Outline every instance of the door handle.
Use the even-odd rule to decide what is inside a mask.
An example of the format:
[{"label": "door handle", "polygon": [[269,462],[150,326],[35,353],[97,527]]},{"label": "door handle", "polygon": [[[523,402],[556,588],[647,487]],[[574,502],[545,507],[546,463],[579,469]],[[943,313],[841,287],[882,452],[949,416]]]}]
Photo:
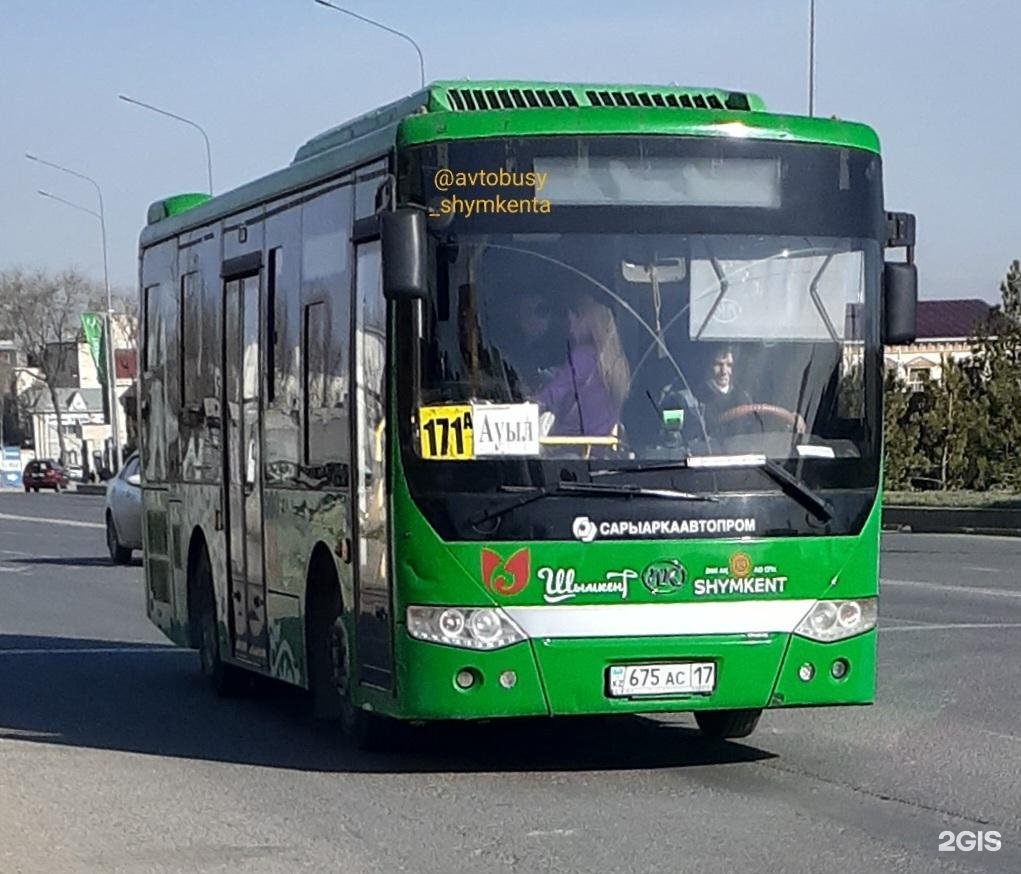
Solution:
[{"label": "door handle", "polygon": [[236,602],[240,603],[241,601],[241,592],[238,590],[233,593],[233,597]]}]

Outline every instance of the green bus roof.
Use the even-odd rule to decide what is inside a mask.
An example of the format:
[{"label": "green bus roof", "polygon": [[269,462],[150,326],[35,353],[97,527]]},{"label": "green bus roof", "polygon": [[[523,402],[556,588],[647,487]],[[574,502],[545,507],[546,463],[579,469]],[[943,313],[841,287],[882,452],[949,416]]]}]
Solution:
[{"label": "green bus roof", "polygon": [[204,195],[184,194],[158,201],[149,207],[148,225],[140,237],[144,247],[304,187],[387,152],[390,148],[449,140],[512,136],[607,134],[669,135],[748,138],[824,144],[879,152],[879,139],[869,126],[835,119],[770,114],[757,94],[719,89],[671,86],[463,80],[435,82],[410,95],[326,131],[302,145],[290,166],[211,199]]}]

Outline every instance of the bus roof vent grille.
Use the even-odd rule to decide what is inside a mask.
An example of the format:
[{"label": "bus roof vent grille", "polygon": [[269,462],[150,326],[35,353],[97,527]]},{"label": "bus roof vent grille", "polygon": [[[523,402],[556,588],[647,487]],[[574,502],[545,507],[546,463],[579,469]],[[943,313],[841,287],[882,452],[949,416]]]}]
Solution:
[{"label": "bus roof vent grille", "polygon": [[[632,90],[623,91],[589,90],[585,92],[590,105],[606,107],[617,106],[635,106],[694,109],[713,109],[720,110],[727,108],[719,96],[713,93],[665,92],[655,92]],[[734,107],[747,109],[747,102],[744,107]]]},{"label": "bus roof vent grille", "polygon": [[569,89],[537,86],[532,88],[510,87],[499,88],[487,87],[460,87],[450,88],[447,92],[450,108],[457,111],[469,111],[529,108],[577,107],[579,105],[574,93]]},{"label": "bus roof vent grille", "polygon": [[528,82],[488,82],[452,81],[435,83],[431,109],[464,112],[537,108],[598,107],[608,108],[621,107],[749,111],[764,110],[764,104],[756,95],[719,89],[670,86],[583,85]]}]

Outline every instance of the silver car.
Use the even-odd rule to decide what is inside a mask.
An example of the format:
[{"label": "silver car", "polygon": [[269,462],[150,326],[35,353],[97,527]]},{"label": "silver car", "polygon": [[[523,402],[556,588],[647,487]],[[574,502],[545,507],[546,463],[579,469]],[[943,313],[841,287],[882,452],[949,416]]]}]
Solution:
[{"label": "silver car", "polygon": [[129,457],[121,471],[107,482],[105,505],[106,531],[107,543],[111,559],[116,564],[126,564],[130,562],[133,550],[142,548],[141,519],[142,496],[139,463],[139,458],[137,453]]}]

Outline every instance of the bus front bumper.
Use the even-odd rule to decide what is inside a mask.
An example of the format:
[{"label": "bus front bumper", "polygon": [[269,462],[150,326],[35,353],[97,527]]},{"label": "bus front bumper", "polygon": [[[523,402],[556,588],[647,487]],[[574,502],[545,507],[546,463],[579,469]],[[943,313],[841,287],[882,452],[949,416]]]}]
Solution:
[{"label": "bus front bumper", "polygon": [[[402,634],[399,660],[399,703],[393,715],[407,719],[483,719],[505,717],[641,713],[827,705],[870,704],[875,696],[876,631],[872,630],[839,642],[821,643],[784,633],[753,636],[741,634],[666,637],[533,639],[494,651],[476,651],[419,641]],[[606,678],[611,665],[687,662],[714,662],[717,682],[712,693],[685,696],[622,698],[609,697]]]}]

